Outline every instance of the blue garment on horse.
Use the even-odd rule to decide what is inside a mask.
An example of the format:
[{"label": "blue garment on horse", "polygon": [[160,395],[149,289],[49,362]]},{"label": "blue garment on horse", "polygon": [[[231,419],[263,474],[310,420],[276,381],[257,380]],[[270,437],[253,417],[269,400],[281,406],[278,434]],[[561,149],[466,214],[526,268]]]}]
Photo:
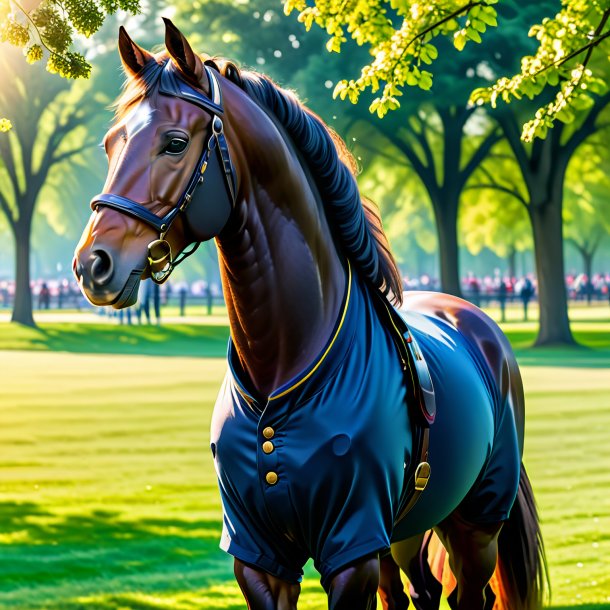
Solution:
[{"label": "blue garment on horse", "polygon": [[[442,351],[455,352],[446,339],[410,328],[427,352],[437,349],[437,358],[432,358],[431,371],[441,412],[445,401],[454,401],[459,414],[451,419],[438,412],[430,440],[432,475],[429,486],[407,518],[394,527],[407,488],[405,477],[411,458],[412,444],[404,374],[391,333],[381,323],[363,281],[352,273],[339,321],[326,348],[310,367],[264,400],[258,399],[231,343],[229,347],[229,369],[214,409],[211,438],[224,512],[221,547],[240,560],[290,582],[300,581],[305,562],[312,557],[325,585],[334,573],[357,558],[389,548],[392,539],[401,539],[431,527],[465,499],[476,504],[479,497],[490,507],[489,519],[505,518],[516,494],[516,481],[509,493],[483,476],[490,459],[506,461],[492,451],[494,436],[493,388],[481,381],[481,373],[477,366],[448,361]],[[478,397],[490,405],[483,424],[468,433],[471,447],[456,445],[463,454],[455,460],[461,470],[443,464],[444,445],[456,447],[447,437],[453,437],[465,411],[475,412],[468,389],[462,401],[449,382],[448,395],[438,385],[437,369],[456,364],[467,370],[454,371],[459,381],[471,374]],[[472,510],[485,521],[485,505]],[[510,468],[518,482],[519,459]],[[477,419],[466,414],[466,421]]]}]

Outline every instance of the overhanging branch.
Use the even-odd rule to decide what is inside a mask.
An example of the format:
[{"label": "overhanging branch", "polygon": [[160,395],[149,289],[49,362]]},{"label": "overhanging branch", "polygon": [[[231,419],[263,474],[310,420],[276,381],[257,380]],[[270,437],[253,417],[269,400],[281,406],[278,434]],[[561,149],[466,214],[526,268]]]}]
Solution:
[{"label": "overhanging branch", "polygon": [[12,229],[15,230],[16,223],[16,219],[15,219],[6,199],[4,195],[0,191],[0,206]]}]

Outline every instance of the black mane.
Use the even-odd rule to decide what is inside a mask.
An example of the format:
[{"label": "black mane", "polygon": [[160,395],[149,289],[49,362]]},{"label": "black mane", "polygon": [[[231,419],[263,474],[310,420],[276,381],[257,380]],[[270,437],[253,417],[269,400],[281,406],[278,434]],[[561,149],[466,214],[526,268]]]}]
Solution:
[{"label": "black mane", "polygon": [[320,118],[303,106],[291,92],[282,89],[265,76],[253,72],[237,71],[232,64],[227,64],[222,72],[241,87],[248,95],[273,114],[284,128],[303,157],[309,168],[322,198],[327,216],[343,252],[350,260],[363,277],[387,296],[391,293],[395,301],[402,302],[402,284],[399,272],[388,245],[377,210],[372,203],[361,197],[354,174],[355,164],[343,141],[324,124]]}]

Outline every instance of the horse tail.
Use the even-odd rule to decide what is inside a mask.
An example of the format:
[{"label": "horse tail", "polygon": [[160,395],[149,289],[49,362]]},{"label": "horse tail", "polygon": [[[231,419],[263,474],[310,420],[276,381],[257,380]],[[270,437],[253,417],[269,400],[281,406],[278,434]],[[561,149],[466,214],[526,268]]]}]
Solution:
[{"label": "horse tail", "polygon": [[534,496],[528,476],[522,462],[517,496],[508,520],[504,524],[498,539],[498,564],[492,582],[496,595],[494,610],[536,610],[542,607],[546,589],[551,594],[544,548]]}]

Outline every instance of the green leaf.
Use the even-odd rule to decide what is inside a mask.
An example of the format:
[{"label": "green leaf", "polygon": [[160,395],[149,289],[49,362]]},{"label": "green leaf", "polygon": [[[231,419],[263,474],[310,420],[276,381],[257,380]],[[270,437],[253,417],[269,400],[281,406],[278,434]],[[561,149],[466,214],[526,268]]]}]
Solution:
[{"label": "green leaf", "polygon": [[492,7],[483,7],[477,16],[478,20],[479,19],[489,26],[497,26],[496,10]]},{"label": "green leaf", "polygon": [[547,70],[547,81],[549,85],[553,86],[557,86],[559,82],[559,72],[555,69],[549,69],[551,70]]},{"label": "green leaf", "polygon": [[556,113],[555,117],[562,122],[568,124],[574,122],[575,115],[573,111],[568,107],[564,107],[560,112]]},{"label": "green leaf", "polygon": [[476,19],[472,19],[471,23],[473,28],[479,32],[484,33],[486,30],[486,24],[481,20]]},{"label": "green leaf", "polygon": [[575,97],[571,100],[571,104],[574,109],[579,111],[586,110],[592,107],[595,103],[593,98],[585,94],[583,94]]},{"label": "green leaf", "polygon": [[421,89],[425,90],[429,90],[432,86],[433,82],[431,73],[422,70],[421,77],[418,84]]},{"label": "green leaf", "polygon": [[419,75],[417,75],[412,71],[411,71],[407,74],[406,81],[407,85],[412,86],[414,86],[418,84],[419,80]]},{"label": "green leaf", "polygon": [[465,31],[462,29],[454,34],[453,42],[454,46],[458,51],[462,51],[464,48],[467,40]]},{"label": "green leaf", "polygon": [[477,43],[481,43],[482,41],[480,34],[477,30],[472,27],[468,27],[466,30],[466,36],[471,40]]}]

